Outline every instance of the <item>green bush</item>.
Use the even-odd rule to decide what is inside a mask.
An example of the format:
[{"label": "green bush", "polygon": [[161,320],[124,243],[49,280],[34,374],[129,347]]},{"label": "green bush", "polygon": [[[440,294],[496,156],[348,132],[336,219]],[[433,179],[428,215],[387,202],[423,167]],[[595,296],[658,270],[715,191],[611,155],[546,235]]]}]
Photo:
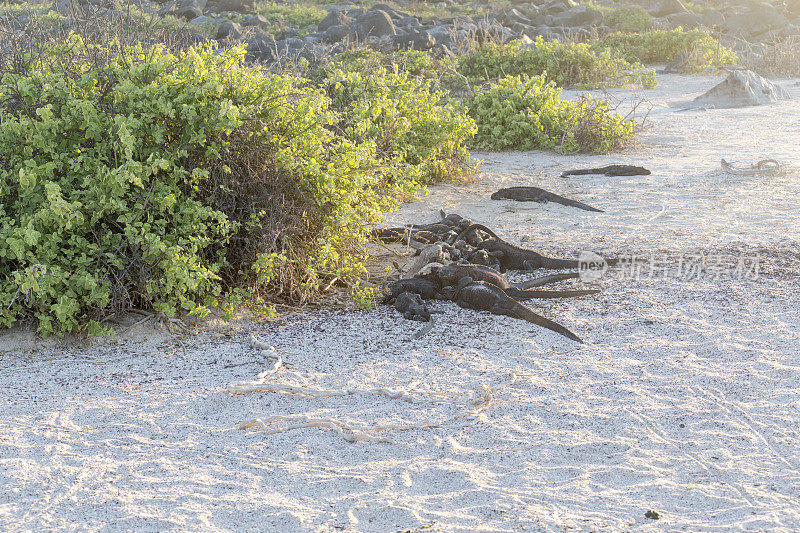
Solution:
[{"label": "green bush", "polygon": [[422,76],[413,77],[407,72],[401,72],[396,65],[391,68],[379,67],[366,71],[330,70],[324,81],[324,87],[340,120],[337,126],[345,138],[358,145],[370,142],[389,182],[394,180],[393,174],[399,172],[407,174],[406,182],[428,184],[447,179],[459,178],[464,168],[468,167],[469,155],[463,142],[475,133],[475,124],[461,105],[432,88],[433,83]]},{"label": "green bush", "polygon": [[643,7],[623,3],[615,7],[604,13],[604,22],[611,28],[624,32],[643,32],[652,24],[653,18]]},{"label": "green bush", "polygon": [[366,47],[361,47],[346,51],[337,55],[326,64],[320,67],[309,76],[319,84],[333,70],[340,69],[345,72],[367,73],[382,68],[389,70],[397,68],[400,73],[406,74],[411,78],[420,78],[429,83],[430,89],[451,94],[461,94],[467,91],[467,79],[457,71],[457,64],[455,59],[447,55],[437,56],[426,51],[410,50],[400,50],[385,52]]},{"label": "green bush", "polygon": [[723,46],[705,30],[695,30],[685,31],[679,27],[671,30],[654,30],[641,33],[619,33],[610,34],[594,44],[595,49],[609,49],[628,61],[646,64],[668,63],[683,53],[687,62],[684,67],[687,72],[700,72],[710,67],[735,63],[737,58],[734,52]]},{"label": "green bush", "polygon": [[415,77],[420,76],[431,79],[438,77],[444,63],[447,59],[438,59],[428,52],[413,50],[400,50],[389,52],[384,52],[368,47],[360,47],[349,50],[337,55],[326,65],[320,68],[317,77],[326,75],[332,70],[339,69],[345,72],[357,72],[362,73],[381,68],[389,69],[395,67],[401,72],[407,73]]},{"label": "green bush", "polygon": [[477,83],[483,81],[495,81],[506,76],[536,76],[546,73],[549,80],[553,81],[560,86],[574,86],[582,88],[592,88],[620,86],[636,82],[648,88],[654,87],[656,83],[653,71],[642,71],[637,65],[615,56],[610,51],[596,48],[587,43],[546,41],[539,36],[532,47],[521,48],[519,43],[499,44],[487,43],[458,59],[458,69],[460,73]]},{"label": "green bush", "polygon": [[463,142],[475,133],[475,125],[463,105],[443,91],[441,79],[448,62],[421,51],[401,51],[383,53],[368,49],[357,49],[340,55],[311,76],[312,80],[323,88],[332,100],[332,107],[339,115],[338,129],[347,138],[357,144],[373,142],[383,173],[401,169],[419,183],[427,184],[446,179],[459,179],[465,170],[471,170],[468,153]]},{"label": "green bush", "polygon": [[585,1],[580,3],[591,10],[598,11],[603,15],[603,22],[611,28],[618,31],[629,32],[640,32],[645,30],[652,24],[653,18],[642,6],[621,2],[617,2],[612,6],[601,5],[591,1]]},{"label": "green bush", "polygon": [[265,16],[268,21],[282,25],[286,24],[303,28],[310,25],[319,23],[326,16],[326,12],[322,7],[315,5],[305,5],[301,3],[279,3],[271,2],[260,2],[257,6],[257,12]]},{"label": "green bush", "polygon": [[522,150],[539,149],[556,150],[563,153],[580,151],[598,153],[603,153],[624,147],[633,132],[633,124],[609,112],[607,101],[596,101],[586,97],[578,103],[562,100],[560,91],[553,82],[546,82],[544,76],[536,76],[528,79],[515,76],[509,76],[498,81],[486,90],[475,95],[469,104],[469,109],[478,126],[475,142],[476,146],[483,149],[499,150],[514,149]]},{"label": "green bush", "polygon": [[[125,47],[105,50],[72,37],[62,44],[43,45],[43,51],[0,75],[0,325],[10,326],[22,318],[36,319],[41,334],[88,330],[97,334],[102,316],[129,307],[149,308],[172,315],[180,309],[198,314],[228,291],[242,286],[273,299],[301,300],[317,292],[325,279],[355,280],[363,270],[357,245],[364,241],[364,223],[377,221],[402,193],[415,189],[415,177],[441,177],[464,161],[465,153],[458,140],[470,127],[449,129],[450,143],[443,151],[433,147],[440,112],[448,122],[452,109],[421,101],[426,93],[403,88],[399,79],[393,89],[420,108],[420,117],[384,103],[343,118],[330,109],[330,99],[307,81],[243,67],[244,49],[237,48],[216,55],[202,46],[176,55],[161,48]],[[389,158],[418,166],[414,173],[393,167],[389,180],[374,152],[383,145],[395,151]],[[391,138],[371,139],[381,124],[384,131],[397,132],[408,145]],[[334,80],[333,85],[348,86],[348,80]],[[366,91],[363,82],[351,86]]]},{"label": "green bush", "polygon": [[12,17],[23,21],[27,18],[29,32],[32,28],[52,28],[64,22],[65,17],[55,10],[51,6],[35,3],[22,2],[18,3],[14,2],[0,2],[0,19],[7,17]]}]

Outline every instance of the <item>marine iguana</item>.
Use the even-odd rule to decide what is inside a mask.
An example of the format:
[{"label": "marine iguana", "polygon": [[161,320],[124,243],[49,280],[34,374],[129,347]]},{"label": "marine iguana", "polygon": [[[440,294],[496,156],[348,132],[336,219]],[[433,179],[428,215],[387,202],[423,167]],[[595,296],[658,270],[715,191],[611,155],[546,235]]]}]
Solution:
[{"label": "marine iguana", "polygon": [[430,312],[423,302],[422,297],[418,294],[407,292],[403,292],[397,296],[394,303],[394,307],[404,315],[405,319],[429,322],[431,318]]},{"label": "marine iguana", "polygon": [[461,307],[479,310],[486,310],[493,314],[505,315],[524,320],[561,334],[576,342],[584,343],[579,337],[563,326],[540,315],[513,299],[501,289],[493,284],[481,281],[473,281],[460,288],[453,300]]},{"label": "marine iguana", "polygon": [[589,175],[594,174],[610,176],[623,176],[646,175],[650,175],[651,171],[642,167],[630,165],[622,165],[616,164],[597,168],[581,169],[567,170],[562,172],[561,177],[564,177],[576,175]]},{"label": "marine iguana", "polygon": [[439,242],[452,242],[453,237],[464,227],[470,225],[471,221],[456,214],[451,214],[438,222],[426,224],[410,224],[402,227],[380,228],[372,229],[370,233],[373,238],[385,243],[397,243],[416,242],[428,244]]},{"label": "marine iguana", "polygon": [[456,240],[466,236],[471,232],[477,230],[483,231],[491,236],[478,244],[478,248],[492,253],[499,252],[499,254],[495,254],[504,270],[530,270],[542,268],[559,270],[564,269],[577,269],[580,261],[549,258],[534,251],[516,246],[501,239],[492,230],[481,224],[471,224],[457,236]]},{"label": "marine iguana", "polygon": [[600,291],[595,289],[570,291],[570,290],[559,291],[543,290],[526,290],[510,283],[497,271],[489,267],[470,264],[450,264],[445,266],[432,268],[430,275],[438,284],[440,293],[447,294],[446,287],[456,287],[472,281],[480,281],[489,283],[501,289],[510,297],[519,300],[537,298],[553,298],[576,297],[599,293]]},{"label": "marine iguana", "polygon": [[422,299],[433,299],[440,295],[439,286],[433,280],[416,277],[415,278],[403,279],[393,282],[390,288],[391,292],[384,297],[383,303],[388,304],[394,303],[397,298],[402,294],[407,292],[420,295]]},{"label": "marine iguana", "polygon": [[562,205],[576,207],[583,210],[597,212],[604,212],[604,211],[585,204],[556,194],[537,187],[520,186],[516,187],[503,188],[492,194],[490,199],[494,200],[509,199],[523,202],[530,201],[541,203],[554,202]]}]

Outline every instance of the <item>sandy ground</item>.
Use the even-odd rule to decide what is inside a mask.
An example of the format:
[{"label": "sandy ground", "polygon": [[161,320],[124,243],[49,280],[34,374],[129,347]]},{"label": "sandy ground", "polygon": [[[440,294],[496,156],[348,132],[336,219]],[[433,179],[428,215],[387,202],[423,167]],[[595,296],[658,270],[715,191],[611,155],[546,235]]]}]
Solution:
[{"label": "sandy ground", "polygon": [[[770,106],[735,110],[681,111],[667,104],[686,100],[711,87],[719,78],[661,76],[661,88],[644,93],[654,106],[638,148],[617,156],[561,156],[541,152],[486,154],[478,182],[468,186],[441,186],[390,216],[393,222],[434,221],[441,206],[491,226],[508,239],[565,258],[587,249],[618,256],[654,254],[655,273],[616,268],[594,283],[603,293],[579,300],[537,302],[532,306],[584,337],[585,346],[514,319],[471,312],[440,301],[435,327],[419,341],[407,340],[421,325],[400,319],[394,309],[338,310],[293,315],[268,323],[239,322],[202,334],[173,336],[145,325],[87,347],[38,340],[23,329],[0,334],[0,530],[385,531],[717,530],[800,531],[800,418],[799,175],[744,177],[723,174],[719,158],[749,164],[769,156],[800,167],[800,87],[794,80],[781,82],[795,100]],[[266,380],[313,390],[353,391],[345,396],[318,398],[272,392],[231,395],[225,388],[236,380],[252,380],[271,363],[246,343],[250,332],[275,347],[287,365]],[[512,184],[540,186],[606,210],[598,215],[558,205],[531,205],[487,199],[492,190]],[[639,163],[653,170],[651,176],[559,178],[560,170],[613,162]],[[287,428],[303,417],[331,420],[357,433],[321,428]],[[237,429],[239,422],[259,417],[276,432]],[[379,387],[407,392],[406,399],[370,393]],[[378,437],[392,442],[346,441],[356,435]],[[644,517],[650,509],[660,513],[658,521]],[[386,429],[405,425],[428,426],[405,430]],[[612,93],[626,100],[630,90]],[[706,270],[694,269],[704,256]]]}]

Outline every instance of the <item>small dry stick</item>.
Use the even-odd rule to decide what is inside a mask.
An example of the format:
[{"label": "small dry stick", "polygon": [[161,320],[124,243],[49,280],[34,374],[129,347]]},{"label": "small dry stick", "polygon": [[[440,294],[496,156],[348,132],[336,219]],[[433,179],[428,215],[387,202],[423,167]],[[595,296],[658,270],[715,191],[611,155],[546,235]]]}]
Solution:
[{"label": "small dry stick", "polygon": [[[283,361],[281,356],[276,353],[276,349],[272,346],[257,340],[254,335],[250,334],[249,343],[250,347],[259,350],[262,356],[274,362],[273,366],[271,369],[258,374],[258,381],[244,381],[234,382],[229,385],[229,389],[234,389],[237,387],[248,385],[254,385],[262,382],[268,376],[275,373],[283,367]],[[245,363],[228,365],[224,368],[229,368],[251,363],[250,362]]]}]

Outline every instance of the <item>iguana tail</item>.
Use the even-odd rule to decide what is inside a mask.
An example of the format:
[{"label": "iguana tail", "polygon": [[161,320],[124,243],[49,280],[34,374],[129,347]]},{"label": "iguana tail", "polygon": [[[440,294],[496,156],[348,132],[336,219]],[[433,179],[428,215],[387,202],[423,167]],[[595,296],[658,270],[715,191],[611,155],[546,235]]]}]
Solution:
[{"label": "iguana tail", "polygon": [[528,289],[545,285],[568,279],[579,278],[579,273],[575,272],[571,272],[569,273],[564,273],[548,275],[535,278],[526,282],[516,283],[512,284],[513,287],[517,289]]},{"label": "iguana tail", "polygon": [[544,290],[523,290],[512,288],[505,289],[505,291],[509,296],[517,300],[530,299],[560,298],[577,297],[600,293],[600,290],[595,289],[577,290],[564,290],[560,291]]},{"label": "iguana tail", "polygon": [[522,304],[518,304],[514,306],[514,316],[550,330],[563,335],[568,338],[579,343],[584,343],[579,337],[563,326],[536,313]]},{"label": "iguana tail", "polygon": [[553,198],[551,201],[562,204],[562,205],[575,207],[583,210],[595,212],[604,212],[603,210],[595,208],[587,204],[558,195],[553,194]]}]

